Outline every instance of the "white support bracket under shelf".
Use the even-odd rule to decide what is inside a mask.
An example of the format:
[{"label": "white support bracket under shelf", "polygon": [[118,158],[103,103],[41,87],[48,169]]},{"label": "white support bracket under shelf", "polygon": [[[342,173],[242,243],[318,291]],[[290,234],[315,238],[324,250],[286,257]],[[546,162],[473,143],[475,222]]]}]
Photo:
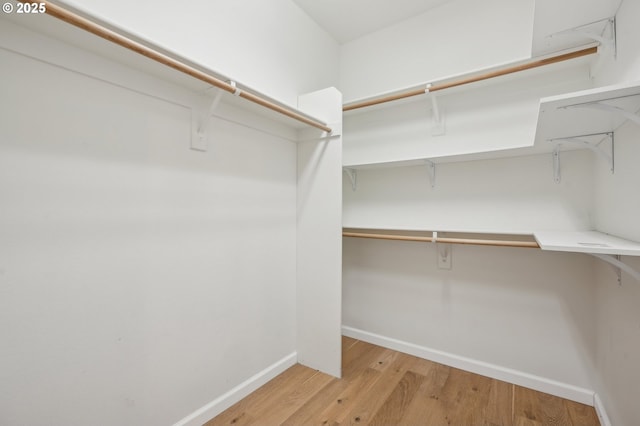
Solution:
[{"label": "white support bracket under shelf", "polygon": [[432,189],[435,188],[436,176],[436,164],[433,162],[429,160],[424,160],[427,167],[427,168],[429,179],[430,184]]},{"label": "white support bracket under shelf", "polygon": [[[553,156],[554,182],[559,183],[561,179],[560,156],[560,151],[563,144],[568,144],[591,150],[599,157],[605,161],[612,174],[615,169],[614,154],[615,150],[614,139],[614,132],[605,132],[603,133],[597,133],[572,137],[556,138],[548,140],[556,146],[552,154]],[[584,139],[597,137],[601,140],[594,142]],[[610,143],[605,144],[606,141]],[[605,136],[602,138],[598,137]]]},{"label": "white support bracket under shelf", "polygon": [[585,37],[598,42],[603,46],[609,48],[613,48],[615,53],[616,41],[616,18],[614,15],[613,17],[607,18],[554,33],[547,36],[547,38],[551,38],[559,36],[572,36],[576,35]]},{"label": "white support bracket under shelf", "polygon": [[443,113],[439,106],[437,98],[435,94],[430,92],[432,84],[428,83],[425,89],[425,93],[428,94],[431,101],[431,136],[440,136],[446,134],[445,122]]},{"label": "white support bracket under shelf", "polygon": [[557,144],[554,149],[553,154],[553,160],[554,182],[556,183],[560,183],[561,179],[560,158],[561,157],[559,157],[561,144]]},{"label": "white support bracket under shelf", "polygon": [[345,168],[343,169],[349,178],[351,182],[352,186],[352,191],[356,191],[357,189],[357,170],[355,169],[349,168]]},{"label": "white support bracket under shelf", "polygon": [[634,269],[628,265],[622,262],[619,255],[612,255],[593,253],[588,253],[591,255],[610,264],[613,268],[616,273],[619,286],[622,284],[622,276],[621,271],[625,272],[639,282],[640,282],[640,272]]},{"label": "white support bracket under shelf", "polygon": [[[563,109],[580,108],[586,108],[602,110],[620,115],[627,119],[632,121],[639,125],[640,125],[640,115],[635,111],[628,111],[622,108],[604,103],[604,101],[612,99],[603,100],[583,103],[564,106]],[[619,99],[618,97],[613,99]]]},{"label": "white support bracket under shelf", "polygon": [[534,233],[534,237],[542,250],[563,252],[584,253],[595,257],[607,263],[613,267],[618,278],[618,283],[622,282],[622,271],[626,272],[631,277],[640,282],[640,272],[620,260],[620,256],[631,256],[640,257],[640,243],[596,231],[542,231]]},{"label": "white support bracket under shelf", "polygon": [[220,102],[224,92],[222,89],[215,89],[215,94],[210,102],[211,103],[203,103],[195,108],[195,113],[192,113],[192,132],[190,149],[197,151],[206,152],[208,149],[207,132],[209,125],[211,115],[214,113]]}]

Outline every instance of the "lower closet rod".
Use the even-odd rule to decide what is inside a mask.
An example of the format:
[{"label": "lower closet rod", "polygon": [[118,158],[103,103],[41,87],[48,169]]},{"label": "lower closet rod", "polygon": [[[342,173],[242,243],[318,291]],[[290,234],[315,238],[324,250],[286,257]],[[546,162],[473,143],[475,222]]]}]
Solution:
[{"label": "lower closet rod", "polygon": [[[498,240],[481,239],[461,238],[437,237],[435,242],[442,243],[478,245],[509,247],[532,248],[540,248],[538,244],[534,241],[520,241]],[[406,241],[425,242],[434,242],[434,237],[427,237],[403,235],[380,234],[351,232],[344,231],[342,235],[346,237],[381,239]]]},{"label": "lower closet rod", "polygon": [[[234,85],[193,67],[115,32],[79,15],[73,13],[59,6],[46,1],[41,1],[44,5],[47,14],[93,34],[129,50],[133,51],[159,63],[174,69],[230,93],[235,94],[245,99],[301,122],[331,134],[332,129],[325,124],[305,116],[291,109],[286,108],[256,94],[244,90],[240,90]],[[23,3],[29,3],[25,0],[18,0]]]}]

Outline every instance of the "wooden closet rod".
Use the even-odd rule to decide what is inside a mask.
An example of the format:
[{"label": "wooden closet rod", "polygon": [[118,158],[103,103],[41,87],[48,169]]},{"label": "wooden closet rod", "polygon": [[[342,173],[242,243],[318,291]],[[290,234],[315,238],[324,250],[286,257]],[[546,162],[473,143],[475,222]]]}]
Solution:
[{"label": "wooden closet rod", "polygon": [[[535,248],[539,248],[539,245],[534,241],[520,241],[498,240],[462,238],[437,237],[435,242],[442,243],[495,246],[508,247]],[[428,237],[401,235],[380,234],[352,232],[343,231],[343,237],[349,237],[366,238],[392,240],[426,242],[434,242],[433,237]]]},{"label": "wooden closet rod", "polygon": [[[296,120],[329,133],[333,130],[325,124],[307,117],[291,109],[286,108],[260,96],[243,90],[239,90],[232,84],[190,66],[144,45],[128,38],[50,2],[42,1],[45,5],[47,14],[91,33],[127,49],[135,52],[164,65],[221,89],[232,94],[239,93],[238,96]],[[18,0],[24,3],[29,3],[25,0]]]},{"label": "wooden closet rod", "polygon": [[[429,92],[433,92],[481,81],[522,71],[581,57],[584,56],[597,53],[597,46],[594,46],[580,50],[536,60],[522,64],[508,67],[482,74],[475,75],[448,82],[438,83],[433,83],[429,88]],[[425,87],[417,89],[413,89],[408,91],[386,96],[383,96],[360,102],[349,104],[343,106],[343,111],[348,111],[402,99],[425,94]]]}]

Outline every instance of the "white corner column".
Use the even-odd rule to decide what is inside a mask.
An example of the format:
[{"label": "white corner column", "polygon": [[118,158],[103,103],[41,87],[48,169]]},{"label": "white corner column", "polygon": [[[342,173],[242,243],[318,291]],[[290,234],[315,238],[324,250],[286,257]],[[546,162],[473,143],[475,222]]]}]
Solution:
[{"label": "white corner column", "polygon": [[300,131],[297,155],[298,172],[297,195],[297,350],[299,363],[337,377],[341,376],[342,235],[342,95],[335,87],[322,90],[298,97],[298,109],[325,121],[332,129],[331,135],[313,129]]}]

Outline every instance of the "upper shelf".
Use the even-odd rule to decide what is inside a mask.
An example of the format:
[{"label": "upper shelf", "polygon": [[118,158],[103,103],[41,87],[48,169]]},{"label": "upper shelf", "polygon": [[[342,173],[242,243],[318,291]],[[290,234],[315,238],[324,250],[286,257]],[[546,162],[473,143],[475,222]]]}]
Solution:
[{"label": "upper shelf", "polygon": [[634,114],[637,120],[640,120],[638,113],[640,109],[640,82],[630,83],[604,87],[544,98],[540,100],[539,114],[535,142],[543,144],[554,139],[609,133],[617,129],[629,118],[629,114]]},{"label": "upper shelf", "polygon": [[[481,152],[455,154],[443,156],[434,156],[427,158],[413,158],[384,162],[362,163],[345,163],[343,167],[355,169],[423,165],[426,159],[438,163],[501,158],[544,153],[553,151],[555,145],[550,142],[575,138],[584,137],[592,144],[593,140],[589,135],[595,135],[596,143],[606,138],[606,134],[612,133],[626,121],[630,119],[640,124],[640,82],[630,83],[603,87],[542,98],[540,102],[534,144],[529,143],[519,147]],[[568,146],[568,149],[580,147],[580,143]]]},{"label": "upper shelf", "polygon": [[597,254],[640,256],[640,243],[616,237],[596,231],[543,231],[534,233],[535,238],[542,250],[573,252]]},{"label": "upper shelf", "polygon": [[[117,28],[108,27],[92,17],[84,17],[57,5],[47,4],[47,14],[28,15],[13,14],[0,17],[17,25],[13,27],[2,21],[1,29],[7,32],[7,37],[1,37],[0,47],[30,55],[46,62],[68,68],[69,55],[62,55],[55,49],[46,50],[41,48],[42,42],[25,43],[25,38],[32,39],[43,37],[60,41],[71,47],[76,47],[106,59],[187,89],[200,94],[211,94],[212,101],[217,90],[222,93],[222,100],[233,107],[237,107],[278,122],[295,129],[317,128],[323,131],[331,130],[323,121],[292,106],[247,85],[236,81],[207,66]],[[26,33],[23,29],[32,30],[32,34]],[[24,34],[16,36],[20,32]]]}]

